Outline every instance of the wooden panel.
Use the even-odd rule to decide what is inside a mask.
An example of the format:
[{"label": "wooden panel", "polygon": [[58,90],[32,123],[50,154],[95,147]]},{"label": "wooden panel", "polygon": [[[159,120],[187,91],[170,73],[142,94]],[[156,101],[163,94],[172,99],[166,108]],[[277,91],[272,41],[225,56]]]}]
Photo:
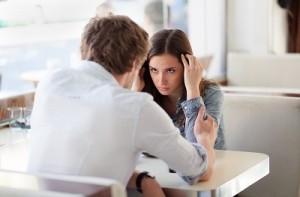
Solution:
[{"label": "wooden panel", "polygon": [[0,121],[2,121],[9,118],[9,114],[7,110],[7,107],[32,107],[33,105],[34,97],[34,93],[36,92],[29,92],[27,93],[26,93],[18,95],[0,99]]}]

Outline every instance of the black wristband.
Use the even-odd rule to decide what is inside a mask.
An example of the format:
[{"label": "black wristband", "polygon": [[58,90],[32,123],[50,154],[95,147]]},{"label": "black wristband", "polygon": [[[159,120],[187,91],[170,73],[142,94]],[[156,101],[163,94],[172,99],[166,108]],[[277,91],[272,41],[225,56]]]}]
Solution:
[{"label": "black wristband", "polygon": [[143,172],[142,172],[137,176],[136,181],[136,187],[137,191],[140,191],[138,192],[143,193],[141,186],[142,179],[146,176],[147,177],[154,179],[155,177],[150,175],[149,172],[145,171]]}]

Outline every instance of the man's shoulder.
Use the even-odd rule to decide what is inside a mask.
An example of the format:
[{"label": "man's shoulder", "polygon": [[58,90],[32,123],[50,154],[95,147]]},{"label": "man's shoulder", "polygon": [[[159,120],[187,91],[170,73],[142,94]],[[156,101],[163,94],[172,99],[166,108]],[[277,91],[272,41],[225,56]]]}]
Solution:
[{"label": "man's shoulder", "polygon": [[68,68],[65,68],[61,69],[49,70],[46,74],[39,82],[39,86],[41,86],[45,88],[51,87],[56,85],[60,83],[60,81],[64,80],[64,81],[68,79],[70,76],[69,72],[70,74],[72,71],[72,70]]},{"label": "man's shoulder", "polygon": [[144,103],[149,101],[153,101],[153,99],[152,95],[148,94],[148,93],[132,91],[128,89],[125,89],[120,87],[120,91],[118,97],[121,97],[123,99],[127,99],[133,102],[135,102]]}]

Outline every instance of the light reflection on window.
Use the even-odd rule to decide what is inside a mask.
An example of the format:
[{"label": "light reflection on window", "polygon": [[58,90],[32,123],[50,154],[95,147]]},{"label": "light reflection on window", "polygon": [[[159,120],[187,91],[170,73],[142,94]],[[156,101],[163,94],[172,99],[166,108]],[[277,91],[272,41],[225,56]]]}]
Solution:
[{"label": "light reflection on window", "polygon": [[[185,8],[188,0],[171,0],[163,1],[157,0],[110,0],[106,1],[102,0],[0,0],[0,56],[1,92],[10,92],[31,90],[35,88],[34,84],[21,78],[22,73],[32,71],[39,71],[49,69],[49,62],[56,62],[56,67],[68,67],[77,60],[80,59],[79,50],[80,38],[82,30],[89,18],[96,15],[99,5],[105,2],[111,5],[112,11],[116,14],[122,14],[127,15],[148,31],[150,35],[159,29],[166,27],[177,27],[187,32],[186,23],[186,17]],[[155,22],[149,23],[150,18],[146,19],[145,13],[145,7],[153,2],[156,6],[154,9],[156,18]],[[176,13],[180,14],[178,17]]]}]

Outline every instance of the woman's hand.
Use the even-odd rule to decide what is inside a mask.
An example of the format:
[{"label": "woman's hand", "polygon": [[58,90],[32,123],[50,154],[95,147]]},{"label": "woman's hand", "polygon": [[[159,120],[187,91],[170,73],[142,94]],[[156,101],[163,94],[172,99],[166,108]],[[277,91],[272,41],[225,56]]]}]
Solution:
[{"label": "woman's hand", "polygon": [[215,141],[217,137],[217,131],[218,127],[213,117],[212,117],[208,114],[206,114],[204,106],[201,106],[196,120],[195,123],[194,129],[194,133],[196,137],[198,142],[202,142],[203,140],[207,140],[207,142],[206,144],[213,148],[214,146]]},{"label": "woman's hand", "polygon": [[184,81],[187,92],[187,100],[201,96],[200,94],[200,90],[199,86],[202,79],[203,71],[203,67],[199,60],[194,56],[192,55],[186,54],[182,54],[181,57],[184,67]]}]

